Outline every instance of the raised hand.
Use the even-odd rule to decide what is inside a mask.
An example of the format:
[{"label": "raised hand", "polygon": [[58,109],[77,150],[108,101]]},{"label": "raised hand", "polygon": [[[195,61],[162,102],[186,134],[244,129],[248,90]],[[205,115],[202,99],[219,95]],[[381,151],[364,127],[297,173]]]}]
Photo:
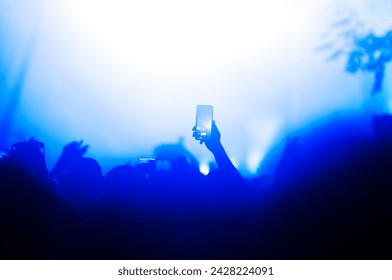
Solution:
[{"label": "raised hand", "polygon": [[84,145],[83,147],[83,140],[79,140],[81,141],[74,141],[65,146],[64,145],[62,156],[63,156],[67,159],[72,161],[80,159],[87,151],[89,147],[89,145]]},{"label": "raised hand", "polygon": [[63,151],[52,171],[51,176],[55,177],[63,173],[68,172],[73,165],[81,158],[85,155],[89,147],[89,145],[83,145],[83,140],[79,140],[81,141],[74,141],[64,146]]},{"label": "raised hand", "polygon": [[[221,138],[221,134],[216,125],[215,121],[213,121],[212,124],[211,130],[211,134],[209,139],[201,140],[199,140],[201,145],[202,144],[205,143],[206,147],[214,154],[214,153],[219,151],[222,147],[220,140]],[[193,127],[193,137],[196,138],[196,127]]]}]

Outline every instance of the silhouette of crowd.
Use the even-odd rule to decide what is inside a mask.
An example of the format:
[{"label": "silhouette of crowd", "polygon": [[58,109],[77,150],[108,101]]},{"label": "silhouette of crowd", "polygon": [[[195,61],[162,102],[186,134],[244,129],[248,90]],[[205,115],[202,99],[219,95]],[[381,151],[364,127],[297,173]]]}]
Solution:
[{"label": "silhouette of crowd", "polygon": [[88,147],[81,141],[67,144],[52,171],[46,168],[44,144],[34,139],[14,144],[7,155],[3,155],[0,161],[0,254],[2,259],[391,259],[392,245],[391,237],[392,141],[392,115],[373,116],[372,123],[365,123],[373,128],[373,136],[368,138],[355,135],[346,127],[340,127],[333,124],[312,128],[308,142],[303,142],[300,136],[288,139],[274,174],[265,174],[251,178],[243,178],[231,162],[221,142],[221,135],[214,122],[210,139],[203,144],[214,154],[217,167],[206,176],[199,172],[197,161],[185,149],[181,152],[162,146],[156,149],[157,158],[141,160],[138,165],[118,165],[104,175],[99,163],[93,158],[85,157]]}]

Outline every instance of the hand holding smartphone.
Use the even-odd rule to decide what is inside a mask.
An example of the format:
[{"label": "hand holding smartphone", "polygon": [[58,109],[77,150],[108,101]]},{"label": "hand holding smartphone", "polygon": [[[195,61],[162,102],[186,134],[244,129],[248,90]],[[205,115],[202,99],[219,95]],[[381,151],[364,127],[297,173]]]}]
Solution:
[{"label": "hand holding smartphone", "polygon": [[198,140],[206,140],[210,138],[211,136],[211,132],[213,117],[213,106],[209,105],[198,105],[197,108],[196,116],[195,137]]}]

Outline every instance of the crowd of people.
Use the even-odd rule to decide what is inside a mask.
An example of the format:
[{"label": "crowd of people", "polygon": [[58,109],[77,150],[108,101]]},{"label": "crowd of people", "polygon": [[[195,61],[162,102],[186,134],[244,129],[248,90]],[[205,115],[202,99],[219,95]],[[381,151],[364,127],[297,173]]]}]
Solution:
[{"label": "crowd of people", "polygon": [[217,167],[207,175],[202,175],[188,154],[180,155],[170,160],[165,168],[158,168],[159,160],[149,159],[136,165],[120,165],[103,174],[100,165],[95,159],[86,157],[88,146],[80,142],[73,142],[65,146],[62,154],[52,170],[47,170],[44,144],[34,139],[14,144],[7,155],[0,159],[0,254],[2,259],[389,259],[392,246],[390,224],[391,220],[392,154],[392,115],[380,115],[372,119],[373,137],[362,138],[351,135],[349,129],[340,130],[333,125],[315,129],[310,143],[301,143],[301,138],[295,137],[288,140],[275,172],[244,179],[232,163],[221,142],[221,134],[214,122],[210,139],[204,141],[204,145],[214,155]]}]

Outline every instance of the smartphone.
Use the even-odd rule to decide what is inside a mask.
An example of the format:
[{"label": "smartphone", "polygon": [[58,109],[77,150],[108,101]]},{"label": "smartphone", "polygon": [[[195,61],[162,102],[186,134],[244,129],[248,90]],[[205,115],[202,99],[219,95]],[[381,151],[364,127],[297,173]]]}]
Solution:
[{"label": "smartphone", "polygon": [[196,127],[195,131],[196,133],[195,138],[198,140],[205,140],[210,138],[213,118],[213,106],[209,105],[197,105],[196,120]]}]

